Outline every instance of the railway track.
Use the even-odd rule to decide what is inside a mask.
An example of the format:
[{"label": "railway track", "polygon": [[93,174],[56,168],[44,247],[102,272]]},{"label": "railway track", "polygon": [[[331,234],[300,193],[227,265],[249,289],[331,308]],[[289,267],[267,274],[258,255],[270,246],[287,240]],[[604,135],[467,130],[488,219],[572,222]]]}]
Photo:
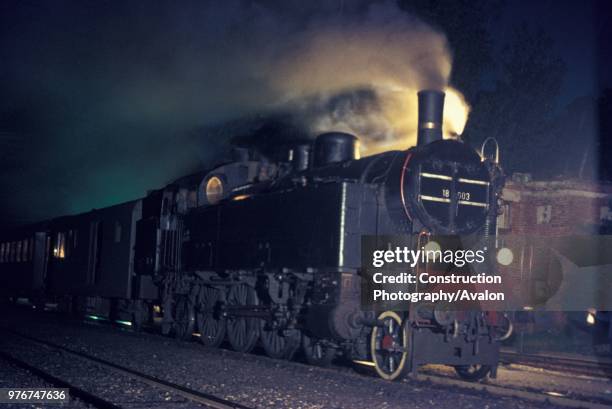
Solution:
[{"label": "railway track", "polygon": [[79,399],[88,405],[100,409],[120,409],[120,407],[111,402],[93,394],[73,384],[59,378],[49,373],[29,364],[24,361],[4,352],[0,352],[0,359],[5,361],[33,374],[39,378],[49,383],[54,387],[59,388],[68,388],[71,395]]},{"label": "railway track", "polygon": [[[427,372],[419,373],[414,379],[418,381],[447,387],[488,393],[494,396],[510,398],[516,398],[524,400],[573,408],[585,408],[596,409],[611,408],[612,402],[599,400],[592,401],[574,396],[566,396],[552,392],[522,389],[487,383],[473,383],[455,379],[451,376],[441,376]],[[153,387],[165,390],[182,396],[190,401],[199,403],[208,407],[225,409],[230,408],[249,409],[241,404],[225,400],[212,395],[193,390],[173,383],[138,372],[126,367],[67,347],[19,333],[5,328],[5,331],[27,341],[62,352],[79,359],[83,359],[106,367],[114,371],[149,384]],[[511,353],[504,355],[504,361],[518,363],[519,357],[524,364],[525,359]],[[109,408],[119,406],[106,406],[93,404],[91,406]],[[349,367],[341,367],[340,371],[349,370]],[[529,365],[537,366],[533,359]],[[571,361],[578,366],[576,360]],[[587,362],[587,366],[593,364]],[[566,366],[564,372],[568,371]]]},{"label": "railway track", "polygon": [[612,402],[593,402],[575,398],[565,397],[560,394],[548,392],[527,390],[476,382],[469,382],[442,376],[423,374],[418,374],[415,379],[438,385],[442,385],[448,387],[453,387],[480,392],[485,392],[495,396],[510,398],[516,398],[528,401],[577,409],[610,409],[612,406]]},{"label": "railway track", "polygon": [[599,376],[612,377],[612,362],[608,360],[586,359],[581,359],[555,355],[523,354],[507,351],[502,351],[501,356],[501,361],[505,363],[529,366],[543,369],[589,376]]},{"label": "railway track", "polygon": [[[247,406],[203,392],[191,389],[184,386],[161,379],[100,358],[47,341],[28,336],[3,327],[3,331],[27,341],[78,359],[88,361],[113,372],[144,383],[154,388],[172,393],[180,396],[191,402],[197,403],[209,408],[220,409],[253,409]],[[105,409],[119,409],[123,407],[101,397],[100,397],[55,376],[22,360],[4,352],[0,352],[0,357],[46,380],[59,388],[69,388],[71,394],[96,408]]]}]

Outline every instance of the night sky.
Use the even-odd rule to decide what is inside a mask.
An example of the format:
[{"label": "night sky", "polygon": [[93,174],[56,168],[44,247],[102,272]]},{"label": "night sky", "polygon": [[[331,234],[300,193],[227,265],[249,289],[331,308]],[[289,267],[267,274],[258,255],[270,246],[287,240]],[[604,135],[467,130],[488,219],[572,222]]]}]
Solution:
[{"label": "night sky", "polygon": [[[604,44],[598,42],[609,37],[609,33],[604,32],[609,29],[604,2],[560,0],[540,0],[538,1],[512,1],[507,3],[506,12],[500,17],[500,26],[493,30],[496,42],[500,43],[512,35],[511,28],[521,21],[525,21],[534,26],[543,28],[554,40],[554,52],[558,53],[565,63],[567,71],[556,106],[560,108],[578,97],[596,94],[602,85],[598,76],[598,67],[604,62],[609,69],[611,59]],[[601,66],[607,88],[612,85],[612,77],[609,70]]]},{"label": "night sky", "polygon": [[[428,64],[445,58],[434,51],[443,45],[444,34],[422,23],[418,13],[408,16],[391,2],[341,1],[309,2],[280,0],[263,2],[235,0],[221,2],[75,1],[4,1],[0,2],[0,187],[2,194],[0,225],[12,225],[64,214],[80,212],[143,196],[147,191],[214,162],[232,138],[234,129],[244,133],[249,124],[280,113],[305,118],[302,101],[322,95],[327,89],[344,90],[363,80],[349,67],[360,63],[349,59],[342,70],[350,80],[336,87],[337,80],[326,75],[327,70],[340,71],[332,64],[326,65],[321,55],[314,56],[304,44],[315,43],[318,49],[333,53],[333,48],[325,45],[326,34],[333,42],[337,27],[360,33],[354,37],[370,48],[369,39],[388,38],[377,31],[377,24],[389,26],[396,41],[389,52],[422,66],[409,68],[416,85],[435,86],[449,73]],[[596,99],[604,88],[612,87],[611,73],[609,12],[606,2],[552,1],[506,1],[486,23],[494,62],[502,57],[505,44],[512,40],[514,28],[524,22],[545,32],[554,41],[550,51],[561,59],[566,67],[558,94],[550,102],[556,116],[581,97]],[[495,85],[500,69],[494,63],[484,69],[473,90],[458,90],[472,96]],[[418,47],[418,36],[426,36],[431,55],[420,60],[394,46]],[[393,76],[392,70],[403,71],[397,64],[386,64],[376,75]],[[451,85],[461,82],[451,75]],[[603,138],[599,133],[588,137]]]}]

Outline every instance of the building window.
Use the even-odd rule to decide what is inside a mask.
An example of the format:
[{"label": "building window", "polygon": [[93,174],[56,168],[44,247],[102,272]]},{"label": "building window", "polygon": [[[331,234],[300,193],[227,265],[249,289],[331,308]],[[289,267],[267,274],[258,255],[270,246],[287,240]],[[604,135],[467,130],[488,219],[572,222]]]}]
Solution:
[{"label": "building window", "polygon": [[552,205],[540,205],[542,206],[537,206],[536,213],[536,220],[537,224],[545,224],[550,222],[551,221],[552,213]]},{"label": "building window", "polygon": [[122,227],[120,223],[119,222],[115,222],[114,237],[115,244],[121,242],[122,231]]},{"label": "building window", "polygon": [[603,222],[608,222],[612,221],[612,211],[611,211],[609,206],[601,206],[600,209],[600,221]]},{"label": "building window", "polygon": [[53,250],[53,255],[55,258],[64,259],[66,255],[65,250],[66,238],[66,234],[63,232],[58,232],[56,237],[55,244]]},{"label": "building window", "polygon": [[508,229],[511,227],[510,222],[511,214],[510,205],[509,203],[505,203],[501,205],[501,213],[498,217],[497,220],[497,224],[500,229]]}]

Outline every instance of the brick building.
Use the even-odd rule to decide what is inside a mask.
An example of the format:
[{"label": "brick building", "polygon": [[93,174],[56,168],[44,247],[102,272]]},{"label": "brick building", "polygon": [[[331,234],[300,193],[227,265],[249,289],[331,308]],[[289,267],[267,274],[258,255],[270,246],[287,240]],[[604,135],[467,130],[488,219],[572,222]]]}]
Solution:
[{"label": "brick building", "polygon": [[[533,181],[528,174],[515,174],[507,182],[502,194],[503,212],[497,220],[501,244],[512,249],[515,258],[511,264],[500,269],[502,274],[514,285],[515,296],[523,298],[524,310],[556,310],[550,307],[550,301],[555,297],[567,300],[575,294],[568,292],[568,275],[560,260],[566,258],[570,263],[587,265],[612,264],[612,249],[600,234],[612,233],[612,185],[580,180]],[[522,345],[524,333],[535,335],[539,332],[573,334],[565,343],[579,349],[577,345],[585,342],[577,339],[588,334],[588,327],[594,323],[585,321],[586,308],[581,308],[582,312],[570,313],[567,308],[559,307],[557,312],[518,314],[516,319]],[[590,293],[583,298],[589,300],[595,297]],[[574,282],[582,285],[582,279]],[[575,329],[587,329],[581,333]],[[540,339],[540,345],[547,344]],[[589,262],[584,263],[585,256]]]},{"label": "brick building", "polygon": [[528,174],[515,174],[505,185],[502,196],[504,203],[503,208],[504,212],[498,219],[498,223],[501,233],[541,235],[546,236],[559,236],[575,234],[597,234],[602,228],[612,222],[612,185],[578,180],[533,181]]}]

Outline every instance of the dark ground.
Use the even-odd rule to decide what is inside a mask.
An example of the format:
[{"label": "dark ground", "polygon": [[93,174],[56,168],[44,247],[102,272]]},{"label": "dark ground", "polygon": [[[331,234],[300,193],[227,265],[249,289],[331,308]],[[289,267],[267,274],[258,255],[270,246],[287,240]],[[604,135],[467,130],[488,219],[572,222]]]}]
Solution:
[{"label": "dark ground", "polygon": [[[0,326],[59,344],[180,384],[253,407],[262,408],[440,408],[444,409],[471,408],[549,408],[555,406],[438,385],[412,379],[392,383],[359,373],[342,366],[325,369],[294,362],[278,361],[256,354],[240,354],[224,349],[208,349],[194,342],[183,342],[149,333],[137,333],[108,326],[62,319],[51,313],[34,313],[23,308],[4,313],[0,320]],[[130,407],[192,407],[171,396],[148,391],[146,387],[130,380],[105,374],[83,363],[77,363],[49,353],[39,346],[35,348],[5,332],[0,341],[0,349],[25,359],[32,364],[43,365],[46,369],[100,393],[117,397]],[[563,390],[566,397],[570,385],[580,385],[584,393],[598,392],[605,397],[612,387],[610,381],[553,377],[549,374],[502,370],[496,383],[513,382],[520,387],[547,387],[551,390]],[[0,387],[35,385],[37,381],[21,371],[0,362]],[[425,369],[426,373],[437,372],[443,376],[451,375],[447,370]]]}]

